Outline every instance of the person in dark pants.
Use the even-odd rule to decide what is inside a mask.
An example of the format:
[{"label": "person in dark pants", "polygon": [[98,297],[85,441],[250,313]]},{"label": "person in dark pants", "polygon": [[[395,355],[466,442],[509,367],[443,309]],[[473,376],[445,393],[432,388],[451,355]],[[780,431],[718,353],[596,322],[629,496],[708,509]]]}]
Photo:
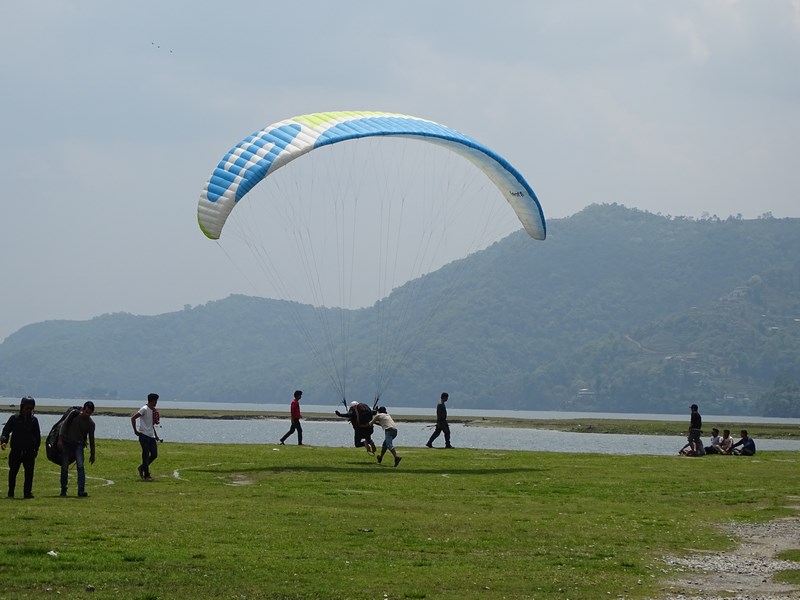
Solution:
[{"label": "person in dark pants", "polygon": [[453,448],[450,442],[450,431],[447,419],[447,414],[446,403],[449,397],[448,393],[445,392],[441,394],[440,400],[436,410],[437,420],[434,432],[433,433],[426,444],[427,448],[432,448],[433,441],[442,433],[444,433],[445,441],[445,448]]},{"label": "person in dark pants", "polygon": [[150,465],[158,458],[158,445],[159,439],[156,427],[161,418],[156,408],[159,397],[157,393],[149,393],[147,399],[147,403],[131,416],[131,421],[134,434],[138,438],[142,452],[142,461],[136,470],[143,481],[153,481],[150,471]]},{"label": "person in dark pants", "polygon": [[289,430],[280,440],[280,444],[284,445],[286,439],[296,431],[297,433],[298,445],[303,445],[303,433],[300,421],[302,418],[300,407],[300,400],[302,396],[302,391],[297,389],[294,393],[294,397],[290,404],[290,410],[291,426]]},{"label": "person in dark pants", "polygon": [[10,416],[0,435],[0,449],[5,450],[10,438],[8,490],[8,497],[12,499],[15,495],[16,480],[20,467],[24,467],[24,481],[23,488],[24,498],[29,499],[33,498],[32,490],[35,462],[41,442],[41,435],[38,420],[33,414],[35,403],[34,398],[27,396],[21,399],[19,414]]},{"label": "person in dark pants", "polygon": [[743,429],[741,432],[741,438],[739,441],[732,445],[731,450],[734,455],[745,456],[751,456],[755,455],[756,451],[755,443],[752,438],[749,437],[748,431]]},{"label": "person in dark pants", "polygon": [[688,442],[693,456],[703,456],[705,453],[701,439],[702,431],[702,419],[696,404],[692,404],[690,408],[690,426],[688,434]]},{"label": "person in dark pants", "polygon": [[373,416],[373,412],[369,405],[355,401],[352,401],[347,413],[340,413],[337,409],[335,413],[337,416],[348,419],[353,427],[354,433],[354,446],[358,448],[364,447],[369,454],[375,454],[376,447],[372,439],[372,435],[374,431],[374,426],[369,423]]},{"label": "person in dark pants", "polygon": [[57,445],[62,454],[61,476],[60,480],[61,486],[61,497],[67,497],[68,473],[69,465],[73,456],[76,463],[78,493],[78,497],[87,497],[89,493],[85,492],[85,483],[86,479],[84,462],[84,450],[88,442],[90,449],[90,465],[95,463],[95,424],[91,417],[96,407],[92,401],[86,401],[80,411],[76,409],[63,423],[60,430]]}]

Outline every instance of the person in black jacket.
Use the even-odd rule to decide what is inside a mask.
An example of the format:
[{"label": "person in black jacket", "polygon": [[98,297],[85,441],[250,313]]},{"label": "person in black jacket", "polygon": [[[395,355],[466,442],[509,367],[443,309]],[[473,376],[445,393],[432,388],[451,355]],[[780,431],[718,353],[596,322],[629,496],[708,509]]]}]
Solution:
[{"label": "person in black jacket", "polygon": [[38,420],[33,414],[35,403],[34,398],[27,396],[21,399],[19,414],[12,415],[6,423],[0,435],[0,449],[5,450],[10,438],[8,490],[8,497],[13,498],[15,494],[16,478],[21,466],[24,466],[24,498],[29,499],[33,498],[32,490],[35,462],[41,442],[41,435]]},{"label": "person in black jacket", "polygon": [[352,401],[347,413],[341,413],[336,409],[335,415],[349,420],[354,430],[354,447],[365,447],[368,454],[375,454],[376,447],[372,439],[372,435],[374,431],[374,426],[370,422],[374,414],[372,409],[366,404]]},{"label": "person in black jacket", "polygon": [[436,410],[437,422],[433,433],[426,444],[426,447],[431,448],[434,440],[442,433],[444,433],[445,441],[445,448],[453,448],[450,442],[450,432],[449,425],[447,421],[447,410],[445,404],[450,396],[445,392],[441,394],[440,400]]},{"label": "person in black jacket", "polygon": [[688,442],[693,456],[703,456],[705,453],[701,439],[702,431],[702,419],[696,404],[692,404],[690,408],[690,425],[688,435]]}]

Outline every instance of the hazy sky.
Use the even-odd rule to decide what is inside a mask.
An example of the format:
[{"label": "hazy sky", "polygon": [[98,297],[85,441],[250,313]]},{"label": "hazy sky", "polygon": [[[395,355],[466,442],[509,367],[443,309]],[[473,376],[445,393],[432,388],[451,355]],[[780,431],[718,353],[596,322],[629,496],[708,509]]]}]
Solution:
[{"label": "hazy sky", "polygon": [[709,0],[660,2],[643,0],[403,2],[261,2],[8,0],[0,12],[0,74],[3,83],[0,148],[4,189],[0,273],[0,340],[26,324],[51,319],[85,319],[106,313],[158,314],[248,291],[218,274],[230,266],[196,226],[196,202],[205,181],[221,156],[245,135],[286,117],[327,110],[383,110],[411,114],[447,124],[495,149],[523,173],[538,194],[548,218],[566,217],[593,203],[612,202],[670,215],[800,216],[800,0]]}]

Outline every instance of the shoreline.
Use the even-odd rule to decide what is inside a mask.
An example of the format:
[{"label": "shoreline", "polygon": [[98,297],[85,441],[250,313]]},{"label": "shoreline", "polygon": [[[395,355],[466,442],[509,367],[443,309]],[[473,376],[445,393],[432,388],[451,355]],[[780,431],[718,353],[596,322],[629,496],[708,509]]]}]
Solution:
[{"label": "shoreline", "polygon": [[[684,421],[663,421],[604,418],[544,419],[510,417],[464,417],[456,416],[448,418],[449,423],[472,427],[498,427],[540,429],[579,433],[647,435],[686,435],[689,417]],[[288,411],[201,410],[168,408],[160,411],[162,418],[233,420],[289,420]],[[738,438],[740,429],[747,429],[753,438],[800,440],[800,426],[793,425],[762,423],[706,423],[709,433],[712,426],[730,429],[733,437]],[[96,409],[95,416],[129,417],[133,412],[131,408],[108,407]],[[394,421],[410,423],[434,423],[435,419],[432,415],[393,415]],[[344,420],[333,413],[308,412],[303,414],[303,420],[311,422]],[[67,406],[36,406],[36,414],[62,415]]]}]

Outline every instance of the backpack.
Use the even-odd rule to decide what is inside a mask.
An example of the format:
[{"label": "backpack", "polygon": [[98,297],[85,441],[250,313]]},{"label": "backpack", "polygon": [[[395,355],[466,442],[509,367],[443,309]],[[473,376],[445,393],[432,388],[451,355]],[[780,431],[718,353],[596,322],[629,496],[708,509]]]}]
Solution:
[{"label": "backpack", "polygon": [[[48,459],[52,462],[60,466],[62,463],[62,454],[57,445],[58,438],[61,427],[65,420],[70,421],[80,412],[81,408],[77,406],[72,406],[66,410],[64,414],[59,419],[52,427],[46,439],[46,454]],[[75,460],[74,457],[71,457],[70,464]]]}]

